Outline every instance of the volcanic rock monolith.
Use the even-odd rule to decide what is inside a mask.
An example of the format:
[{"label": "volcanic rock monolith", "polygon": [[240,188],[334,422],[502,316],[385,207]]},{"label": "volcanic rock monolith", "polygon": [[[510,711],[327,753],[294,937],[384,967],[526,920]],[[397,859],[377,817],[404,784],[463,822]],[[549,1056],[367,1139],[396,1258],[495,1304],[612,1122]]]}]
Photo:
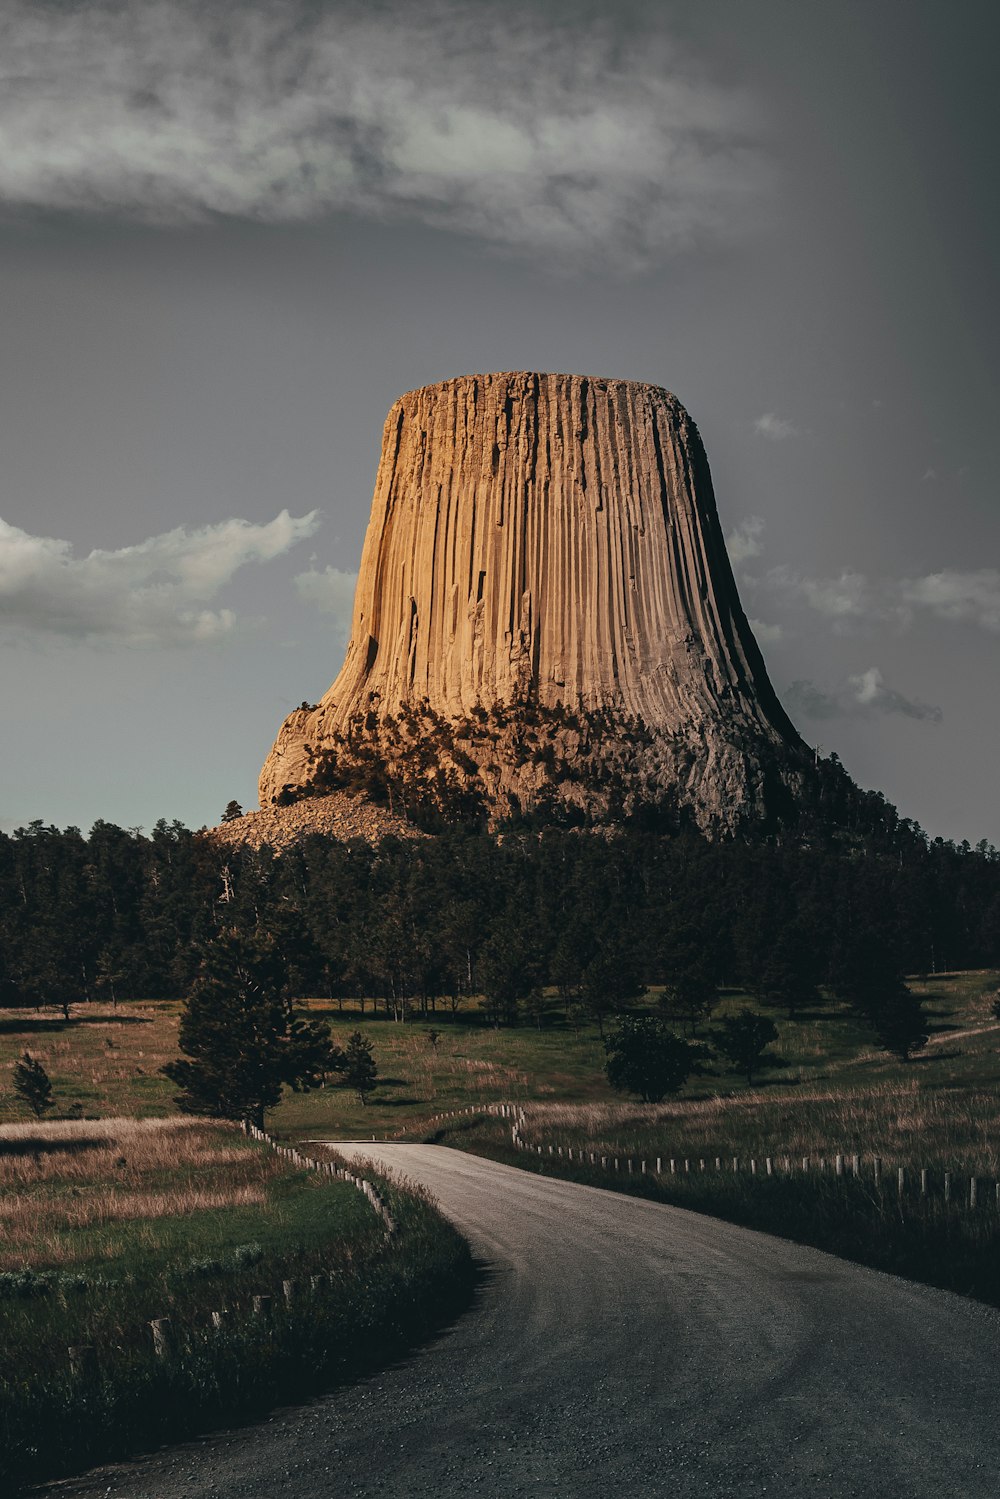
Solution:
[{"label": "volcanic rock monolith", "polygon": [[388,415],[356,593],[350,642],[340,674],[319,704],[294,711],[283,725],[259,779],[262,807],[345,788],[448,818],[501,821],[517,814],[558,820],[615,821],[654,808],[673,815],[688,806],[702,828],[724,830],[767,818],[794,794],[811,757],[779,704],[741,605],[720,527],[708,464],[696,426],[677,399],[661,388],[637,382],[524,372],[463,376],[400,397]]}]

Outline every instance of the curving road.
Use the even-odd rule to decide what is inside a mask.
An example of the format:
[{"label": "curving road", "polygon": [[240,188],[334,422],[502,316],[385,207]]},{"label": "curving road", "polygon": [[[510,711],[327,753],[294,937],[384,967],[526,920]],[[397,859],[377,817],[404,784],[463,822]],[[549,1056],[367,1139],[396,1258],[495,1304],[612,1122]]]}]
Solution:
[{"label": "curving road", "polygon": [[304,1407],[282,1410],[260,1426],[228,1432],[52,1488],[80,1499],[336,1499],[342,1496],[390,1496],[394,1499],[516,1499],[538,1495],[736,1499],[869,1498],[995,1499],[1000,1490],[1000,1430],[996,1399],[1000,1312],[683,1210],[536,1176],[437,1146],[367,1145],[336,1148],[401,1171],[432,1190],[490,1270],[476,1306],[434,1344],[384,1373]]}]

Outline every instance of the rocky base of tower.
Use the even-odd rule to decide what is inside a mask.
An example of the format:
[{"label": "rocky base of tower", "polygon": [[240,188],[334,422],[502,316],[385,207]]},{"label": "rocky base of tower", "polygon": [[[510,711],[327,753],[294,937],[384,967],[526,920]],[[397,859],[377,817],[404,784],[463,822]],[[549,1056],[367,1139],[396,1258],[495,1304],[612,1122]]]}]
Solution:
[{"label": "rocky base of tower", "polygon": [[315,836],[346,843],[357,839],[375,846],[387,838],[412,839],[424,836],[415,826],[383,805],[361,796],[336,793],[310,796],[292,803],[249,812],[205,831],[203,835],[222,847],[258,849],[266,847],[279,851],[293,847]]},{"label": "rocky base of tower", "polygon": [[[310,739],[302,724],[289,719],[290,743],[295,746],[294,779],[281,783],[281,740],[271,761],[276,777],[262,789],[262,801],[278,807],[333,792],[364,797],[418,823],[475,825],[494,828],[521,817],[540,824],[587,825],[641,821],[665,827],[678,824],[685,808],[705,832],[732,833],[745,823],[761,826],[784,818],[802,791],[807,767],[790,765],[787,745],[740,744],[715,733],[706,741],[695,726],[669,735],[619,710],[540,706],[532,702],[475,709],[467,718],[445,719],[424,701],[383,716],[376,708],[351,720],[346,729]],[[304,708],[294,719],[316,711]]]}]

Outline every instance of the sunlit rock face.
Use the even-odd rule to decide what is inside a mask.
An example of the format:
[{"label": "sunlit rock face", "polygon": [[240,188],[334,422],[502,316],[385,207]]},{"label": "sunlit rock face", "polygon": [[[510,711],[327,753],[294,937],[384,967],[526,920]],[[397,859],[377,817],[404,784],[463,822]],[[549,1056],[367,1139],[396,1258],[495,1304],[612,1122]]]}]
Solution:
[{"label": "sunlit rock face", "polygon": [[457,378],[408,393],[389,411],[355,599],[351,637],[342,669],[320,704],[293,712],[282,727],[260,777],[262,806],[338,789],[356,789],[454,817],[500,821],[517,812],[558,819],[616,820],[646,808],[690,808],[703,828],[728,829],[770,816],[795,791],[809,756],[775,696],[739,599],[720,528],[707,460],[695,423],[674,396],[656,386],[626,381],[519,372]]}]

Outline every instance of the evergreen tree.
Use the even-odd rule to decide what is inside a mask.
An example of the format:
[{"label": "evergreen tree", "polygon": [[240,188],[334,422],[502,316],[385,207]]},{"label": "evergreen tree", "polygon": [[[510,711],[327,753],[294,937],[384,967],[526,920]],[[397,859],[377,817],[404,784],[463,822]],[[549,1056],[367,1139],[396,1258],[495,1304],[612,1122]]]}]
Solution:
[{"label": "evergreen tree", "polygon": [[748,1084],[752,1084],[753,1074],[767,1058],[766,1046],[778,1037],[777,1028],[771,1020],[744,1007],[737,1016],[725,1016],[719,1027],[712,1032],[712,1043],[717,1051],[745,1076]]},{"label": "evergreen tree", "polygon": [[792,1020],[800,1010],[814,1006],[821,999],[817,985],[817,963],[814,939],[811,944],[806,930],[798,924],[785,926],[780,915],[762,929],[764,950],[757,962],[746,974],[747,987],[760,1003],[784,1009]]},{"label": "evergreen tree", "polygon": [[186,1058],[168,1064],[161,1070],[182,1089],[176,1100],[183,1112],[247,1121],[263,1128],[265,1111],[277,1105],[285,1085],[297,1092],[320,1087],[329,1072],[343,1069],[343,1054],[332,1044],[328,1024],[298,1015],[286,996],[287,966],[273,938],[259,933],[243,934],[234,929],[225,932],[206,946],[198,973],[182,1013],[179,1041]]},{"label": "evergreen tree", "polygon": [[647,991],[640,977],[637,953],[627,935],[608,933],[598,944],[595,954],[583,968],[581,978],[582,1001],[591,1015],[596,1019],[602,1039],[604,1034],[604,1020],[608,1015],[620,1013],[633,1001],[642,997]]},{"label": "evergreen tree", "polygon": [[42,1064],[25,1051],[22,1057],[15,1063],[13,1071],[13,1091],[18,1098],[31,1109],[36,1119],[40,1119],[42,1115],[54,1106],[51,1082]]},{"label": "evergreen tree", "polygon": [[926,1021],[919,999],[904,985],[889,997],[878,1010],[874,1018],[874,1026],[881,1047],[905,1062],[910,1060],[911,1054],[925,1046],[928,1039]]},{"label": "evergreen tree", "polygon": [[238,819],[243,816],[243,809],[241,805],[237,800],[233,799],[228,802],[222,814],[221,821],[224,824]]},{"label": "evergreen tree", "polygon": [[504,913],[483,945],[478,966],[478,977],[484,997],[483,1004],[491,1022],[496,1026],[517,1024],[519,1008],[522,1002],[531,1010],[540,986],[540,960],[537,947],[525,927],[525,923],[511,910]]},{"label": "evergreen tree", "polygon": [[377,1087],[377,1065],[374,1059],[371,1041],[359,1031],[354,1031],[349,1038],[344,1055],[345,1082],[355,1091],[359,1101],[364,1107],[367,1103],[367,1095]]},{"label": "evergreen tree", "polygon": [[677,1093],[688,1078],[700,1072],[709,1055],[708,1049],[700,1043],[685,1041],[669,1030],[660,1019],[628,1016],[623,1018],[605,1042],[607,1056],[606,1071],[609,1082],[617,1091],[638,1093],[645,1103],[658,1103],[669,1094]]}]

